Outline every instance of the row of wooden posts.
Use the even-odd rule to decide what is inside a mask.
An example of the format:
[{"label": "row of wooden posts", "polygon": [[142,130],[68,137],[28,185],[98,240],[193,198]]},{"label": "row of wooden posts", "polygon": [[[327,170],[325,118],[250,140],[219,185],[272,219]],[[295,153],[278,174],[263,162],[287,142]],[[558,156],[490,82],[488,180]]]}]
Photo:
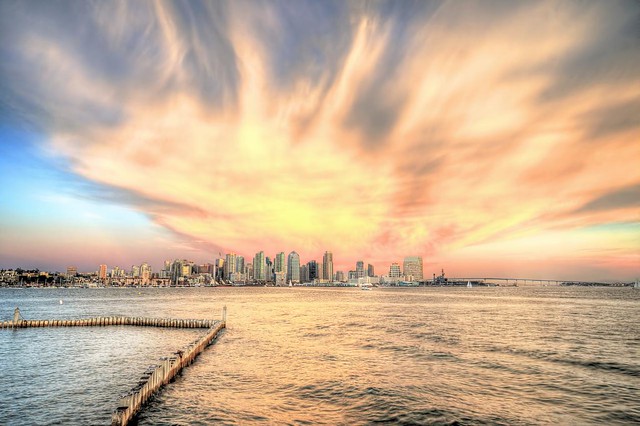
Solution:
[{"label": "row of wooden posts", "polygon": [[198,355],[215,340],[221,330],[226,327],[226,305],[223,309],[222,321],[208,320],[133,317],[102,317],[67,320],[29,320],[23,319],[18,308],[15,309],[13,321],[0,322],[0,329],[10,329],[36,327],[110,326],[139,326],[185,328],[207,328],[206,332],[184,349],[177,352],[172,356],[161,359],[159,364],[150,366],[133,389],[121,398],[118,406],[112,415],[112,426],[125,426],[140,410],[151,397],[156,392],[164,385],[168,383],[185,367],[191,364]]},{"label": "row of wooden posts", "polygon": [[192,343],[183,351],[176,352],[173,356],[161,360],[159,365],[150,366],[144,374],[137,385],[126,395],[121,399],[118,407],[114,412],[112,416],[112,426],[124,426],[130,421],[154,393],[158,391],[162,386],[168,383],[185,367],[191,364],[198,355],[209,345],[214,341],[218,334],[225,326],[225,322],[221,321],[209,328],[205,334]]},{"label": "row of wooden posts", "polygon": [[94,326],[140,326],[161,327],[184,328],[210,328],[217,322],[212,320],[181,319],[159,318],[135,317],[125,317],[115,316],[113,317],[100,317],[66,320],[28,320],[20,319],[16,321],[6,321],[0,322],[0,329],[5,328],[55,327]]}]

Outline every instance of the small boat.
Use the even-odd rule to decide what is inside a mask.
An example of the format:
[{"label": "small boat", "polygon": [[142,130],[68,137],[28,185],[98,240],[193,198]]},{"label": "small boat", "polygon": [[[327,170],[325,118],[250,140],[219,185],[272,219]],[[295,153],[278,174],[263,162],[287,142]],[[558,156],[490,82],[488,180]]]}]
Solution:
[{"label": "small boat", "polygon": [[289,283],[289,287],[293,287],[292,280],[290,280]]},{"label": "small boat", "polygon": [[637,278],[633,287],[635,289],[640,289],[640,283],[638,279]]},{"label": "small boat", "polygon": [[467,287],[467,288],[471,288],[473,287],[471,282],[469,281],[468,280]]},{"label": "small boat", "polygon": [[63,300],[61,298],[59,301],[60,306],[61,305],[63,304]]},{"label": "small boat", "polygon": [[371,287],[366,286],[364,286],[360,288],[362,289],[360,290],[371,290]]}]

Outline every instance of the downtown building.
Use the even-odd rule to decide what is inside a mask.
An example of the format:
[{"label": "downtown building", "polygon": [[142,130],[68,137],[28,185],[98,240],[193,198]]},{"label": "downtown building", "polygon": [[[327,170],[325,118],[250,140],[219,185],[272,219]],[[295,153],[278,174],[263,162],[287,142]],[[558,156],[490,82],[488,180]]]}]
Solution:
[{"label": "downtown building", "polygon": [[403,274],[407,280],[418,281],[423,281],[423,262],[422,257],[418,256],[409,256],[405,258],[403,264]]},{"label": "downtown building", "polygon": [[322,264],[323,268],[323,278],[329,282],[333,282],[334,278],[333,263],[333,259],[332,252],[326,251],[323,256],[323,260]]},{"label": "downtown building", "polygon": [[294,282],[300,282],[300,258],[297,252],[293,251],[288,255],[287,268],[287,281]]}]

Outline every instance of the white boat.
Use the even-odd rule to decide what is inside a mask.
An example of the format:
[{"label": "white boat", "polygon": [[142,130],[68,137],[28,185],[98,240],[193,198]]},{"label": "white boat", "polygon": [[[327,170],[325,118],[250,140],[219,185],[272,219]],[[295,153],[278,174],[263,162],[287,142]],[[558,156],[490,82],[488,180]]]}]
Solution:
[{"label": "white boat", "polygon": [[467,288],[471,288],[473,287],[471,282],[469,281],[468,280],[467,287]]},{"label": "white boat", "polygon": [[362,285],[361,290],[371,290],[371,287],[369,286],[363,286]]},{"label": "white boat", "polygon": [[289,287],[293,287],[292,280],[290,280],[289,283]]},{"label": "white boat", "polygon": [[640,283],[638,279],[636,279],[635,283],[633,287],[633,288],[638,289],[640,289]]}]

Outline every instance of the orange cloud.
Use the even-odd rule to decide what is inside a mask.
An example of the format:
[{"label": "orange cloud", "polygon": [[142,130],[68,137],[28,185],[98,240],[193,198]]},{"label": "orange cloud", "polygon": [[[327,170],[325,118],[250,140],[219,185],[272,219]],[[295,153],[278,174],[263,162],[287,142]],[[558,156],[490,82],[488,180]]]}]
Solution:
[{"label": "orange cloud", "polygon": [[[639,238],[622,241],[617,233],[592,238],[590,226],[638,221],[638,204],[629,203],[592,210],[580,208],[611,193],[640,184],[640,125],[626,120],[624,105],[640,105],[640,82],[636,79],[621,81],[606,73],[589,73],[592,85],[570,80],[582,54],[615,37],[610,32],[626,24],[624,10],[595,3],[579,15],[573,7],[554,8],[548,4],[523,5],[496,16],[467,4],[445,3],[428,16],[405,20],[355,8],[346,12],[339,38],[317,38],[300,47],[292,37],[278,46],[266,36],[290,31],[276,4],[257,11],[232,2],[224,11],[225,23],[216,22],[213,47],[195,32],[188,32],[171,7],[160,2],[152,9],[146,34],[154,34],[157,59],[155,79],[120,91],[109,76],[97,75],[79,52],[44,37],[29,36],[22,46],[28,59],[45,67],[55,86],[56,99],[67,96],[58,113],[62,117],[87,96],[120,113],[113,123],[82,128],[66,124],[51,127],[51,149],[67,158],[79,176],[162,203],[182,206],[175,210],[139,205],[156,223],[181,234],[248,255],[263,249],[269,253],[292,249],[317,257],[326,249],[339,253],[346,263],[364,257],[378,263],[396,260],[410,254],[471,264],[481,259],[526,258],[532,270],[549,261],[549,248],[559,241],[567,242],[552,255],[587,261],[581,250],[598,249],[614,264],[634,265],[632,253],[640,248]],[[126,28],[110,29],[110,22],[100,20],[97,30],[119,47]],[[616,58],[618,66],[638,70],[638,61]],[[318,58],[331,63],[316,65],[305,49],[316,49]],[[204,95],[214,93],[212,102]]]}]

